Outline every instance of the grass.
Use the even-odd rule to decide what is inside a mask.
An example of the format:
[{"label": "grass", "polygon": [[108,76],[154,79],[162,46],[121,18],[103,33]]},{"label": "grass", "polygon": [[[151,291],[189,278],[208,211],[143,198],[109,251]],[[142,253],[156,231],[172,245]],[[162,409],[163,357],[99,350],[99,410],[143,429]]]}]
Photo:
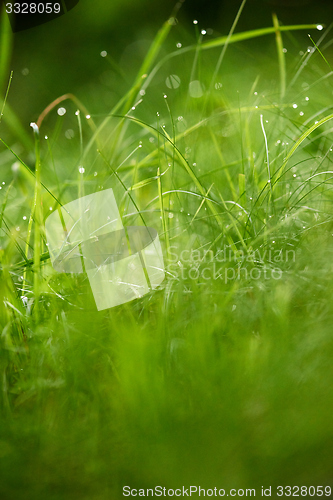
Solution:
[{"label": "grass", "polygon": [[[40,117],[35,146],[10,107],[11,92],[6,92],[7,73],[0,64],[4,100],[0,157],[3,175],[0,194],[1,261],[0,412],[0,499],[123,499],[122,487],[153,488],[158,485],[173,489],[195,485],[205,488],[247,489],[273,486],[272,498],[277,498],[276,486],[332,486],[333,403],[332,268],[332,177],[331,74],[327,67],[330,27],[312,50],[308,48],[307,31],[316,40],[316,25],[284,27],[274,15],[271,28],[235,34],[236,22],[228,36],[204,41],[206,35],[199,34],[196,43],[170,51],[160,58],[161,51],[171,38],[174,47],[180,36],[173,21],[163,24],[130,88],[123,87],[123,97],[105,117],[71,95],[58,97]],[[86,275],[57,274],[51,267],[43,229],[47,215],[71,200],[112,186],[125,225],[145,225],[157,228],[163,246],[167,277],[159,289],[127,304],[97,313]],[[188,94],[190,76],[203,95],[197,98]],[[267,47],[258,53],[256,39],[266,35]],[[9,56],[12,41],[6,40],[5,62]],[[61,117],[55,111],[60,105],[68,111]],[[169,80],[178,88],[165,89]],[[107,92],[96,84],[96,92]]]}]

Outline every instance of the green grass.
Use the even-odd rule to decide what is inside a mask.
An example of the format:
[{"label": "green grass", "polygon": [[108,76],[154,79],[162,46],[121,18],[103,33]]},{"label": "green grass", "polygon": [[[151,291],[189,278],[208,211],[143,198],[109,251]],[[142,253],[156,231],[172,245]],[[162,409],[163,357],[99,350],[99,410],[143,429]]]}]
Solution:
[{"label": "green grass", "polygon": [[[274,16],[270,28],[235,34],[207,41],[199,32],[197,42],[160,55],[165,47],[179,43],[178,27],[167,21],[157,35],[130,88],[122,87],[122,97],[104,117],[70,93],[54,101],[40,117],[35,146],[10,107],[11,91],[5,93],[9,75],[5,70],[11,47],[10,39],[0,67],[4,103],[1,130],[0,253],[1,257],[0,306],[0,500],[59,499],[101,500],[122,498],[122,488],[187,487],[238,489],[271,487],[284,486],[332,486],[333,405],[332,266],[333,201],[331,73],[326,65],[328,38],[319,43],[315,25],[283,27]],[[86,275],[56,274],[50,263],[44,232],[44,221],[53,210],[77,197],[112,187],[125,225],[145,225],[157,228],[163,247],[167,276],[160,288],[135,301],[98,313]],[[192,97],[188,91],[190,81],[200,81],[201,97]],[[175,89],[166,89],[169,75],[178,75],[182,84]],[[308,30],[320,50],[308,51]],[[261,35],[267,44],[259,51],[256,41]],[[60,105],[68,111],[63,117],[55,112]],[[108,92],[96,83],[96,93]]]}]

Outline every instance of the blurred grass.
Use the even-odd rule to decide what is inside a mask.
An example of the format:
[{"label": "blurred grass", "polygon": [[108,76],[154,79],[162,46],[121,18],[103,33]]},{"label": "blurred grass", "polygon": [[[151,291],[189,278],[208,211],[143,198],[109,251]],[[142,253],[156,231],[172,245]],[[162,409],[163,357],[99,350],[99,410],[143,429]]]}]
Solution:
[{"label": "blurred grass", "polygon": [[[281,485],[332,485],[332,355],[332,204],[331,75],[317,51],[308,51],[307,37],[286,43],[289,52],[281,54],[283,32],[299,27],[280,26],[275,18],[275,27],[202,42],[203,35],[189,48],[178,48],[157,62],[173,24],[166,23],[156,37],[129,90],[124,84],[122,100],[105,117],[91,111],[91,102],[83,103],[92,117],[76,116],[77,102],[61,101],[67,113],[59,117],[54,107],[44,118],[40,133],[40,171],[34,167],[37,158],[20,128],[10,129],[11,110],[5,106],[3,121],[8,147],[2,145],[0,154],[3,176],[1,183],[0,377],[0,445],[0,499],[96,499],[122,498],[122,487],[149,488],[159,485],[174,488],[194,484],[209,488],[257,488]],[[112,186],[126,225],[146,223],[158,229],[164,248],[167,277],[160,289],[136,301],[97,313],[86,275],[57,274],[49,263],[46,251],[36,258],[36,248],[46,249],[42,223],[25,250],[29,216],[35,221],[36,202],[43,221],[61,203]],[[259,54],[251,52],[250,37],[278,33],[279,62],[272,59],[273,44]],[[211,79],[225,41],[230,43],[216,81],[210,90]],[[193,97],[189,91],[192,74],[203,97]],[[179,87],[166,90],[167,82],[180,80]],[[95,90],[100,97],[108,91],[97,84]],[[89,119],[98,127],[93,133]],[[276,280],[275,268],[282,273]]]}]

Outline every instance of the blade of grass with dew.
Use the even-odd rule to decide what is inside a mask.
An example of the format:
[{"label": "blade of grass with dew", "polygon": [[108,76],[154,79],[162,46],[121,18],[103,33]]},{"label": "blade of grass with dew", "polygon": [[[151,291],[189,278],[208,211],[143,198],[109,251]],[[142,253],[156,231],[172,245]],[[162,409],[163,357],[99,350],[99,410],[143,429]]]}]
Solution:
[{"label": "blade of grass with dew", "polygon": [[283,173],[288,162],[291,157],[302,143],[311,133],[322,125],[333,119],[333,114],[330,114],[319,121],[313,125],[301,135],[294,145],[290,150],[284,160],[280,168],[276,174],[276,180],[273,183],[273,190],[283,174]]},{"label": "blade of grass with dew", "polygon": [[281,33],[281,28],[276,14],[274,13],[272,14],[274,29],[275,27],[276,43],[277,50],[278,56],[279,65],[280,81],[280,100],[282,101],[285,95],[286,87],[286,68],[285,55],[283,49],[283,43]]},{"label": "blade of grass with dew", "polygon": [[7,87],[4,100],[3,99],[3,103],[0,115],[0,122],[1,124],[2,117],[4,113],[4,109],[7,101],[7,99],[9,92],[10,87],[12,80],[13,75],[13,71],[11,71]]}]

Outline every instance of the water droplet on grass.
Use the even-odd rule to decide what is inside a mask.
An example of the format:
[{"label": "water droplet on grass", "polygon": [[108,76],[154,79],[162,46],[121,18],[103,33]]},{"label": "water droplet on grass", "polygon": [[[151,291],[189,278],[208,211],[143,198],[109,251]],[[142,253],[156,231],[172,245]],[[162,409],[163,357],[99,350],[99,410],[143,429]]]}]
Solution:
[{"label": "water droplet on grass", "polygon": [[322,31],[324,27],[322,26],[324,25],[319,24],[317,26],[317,30],[321,31],[321,29]]},{"label": "water droplet on grass", "polygon": [[201,34],[204,35],[206,35],[207,31],[203,29],[202,31],[201,29]]},{"label": "water droplet on grass", "polygon": [[72,129],[68,129],[67,131],[66,129],[65,136],[66,138],[70,140],[71,139],[73,138],[75,134],[73,130]]},{"label": "water droplet on grass", "polygon": [[100,57],[104,57],[103,58],[107,56],[107,51],[103,50],[104,51],[101,51],[100,55],[102,56]]},{"label": "water droplet on grass", "polygon": [[295,103],[293,105],[294,110],[295,109],[299,106]]},{"label": "water droplet on grass", "polygon": [[25,216],[23,216],[23,220],[26,220],[28,218]]},{"label": "water droplet on grass", "polygon": [[182,46],[182,45],[179,41],[176,45],[177,48],[181,48]]},{"label": "water droplet on grass", "polygon": [[193,80],[195,81],[191,81],[189,85],[189,93],[192,98],[199,98],[203,96],[203,87],[200,81],[198,80]]},{"label": "water droplet on grass", "polygon": [[57,114],[60,116],[62,116],[66,114],[66,109],[64,107],[60,107],[59,109],[58,107]]},{"label": "water droplet on grass", "polygon": [[88,121],[91,117],[91,115],[87,114],[86,117],[86,118]]},{"label": "water droplet on grass", "polygon": [[305,100],[308,101],[309,101],[309,97],[305,97]]},{"label": "water droplet on grass", "polygon": [[139,93],[140,93],[141,96],[144,96],[146,93],[147,92],[143,89],[141,89]]},{"label": "water droplet on grass", "polygon": [[79,169],[79,173],[83,174],[85,172],[85,168],[81,166],[82,167],[79,167],[78,171]]},{"label": "water droplet on grass", "polygon": [[173,74],[169,76],[168,76],[165,81],[166,86],[171,89],[175,89],[179,87],[181,82],[181,80],[178,75]]},{"label": "water droplet on grass", "polygon": [[193,24],[196,25],[198,24],[198,20],[193,20]]},{"label": "water droplet on grass", "polygon": [[170,17],[168,21],[168,22],[170,25],[174,25],[178,24],[178,20],[174,17]]}]

